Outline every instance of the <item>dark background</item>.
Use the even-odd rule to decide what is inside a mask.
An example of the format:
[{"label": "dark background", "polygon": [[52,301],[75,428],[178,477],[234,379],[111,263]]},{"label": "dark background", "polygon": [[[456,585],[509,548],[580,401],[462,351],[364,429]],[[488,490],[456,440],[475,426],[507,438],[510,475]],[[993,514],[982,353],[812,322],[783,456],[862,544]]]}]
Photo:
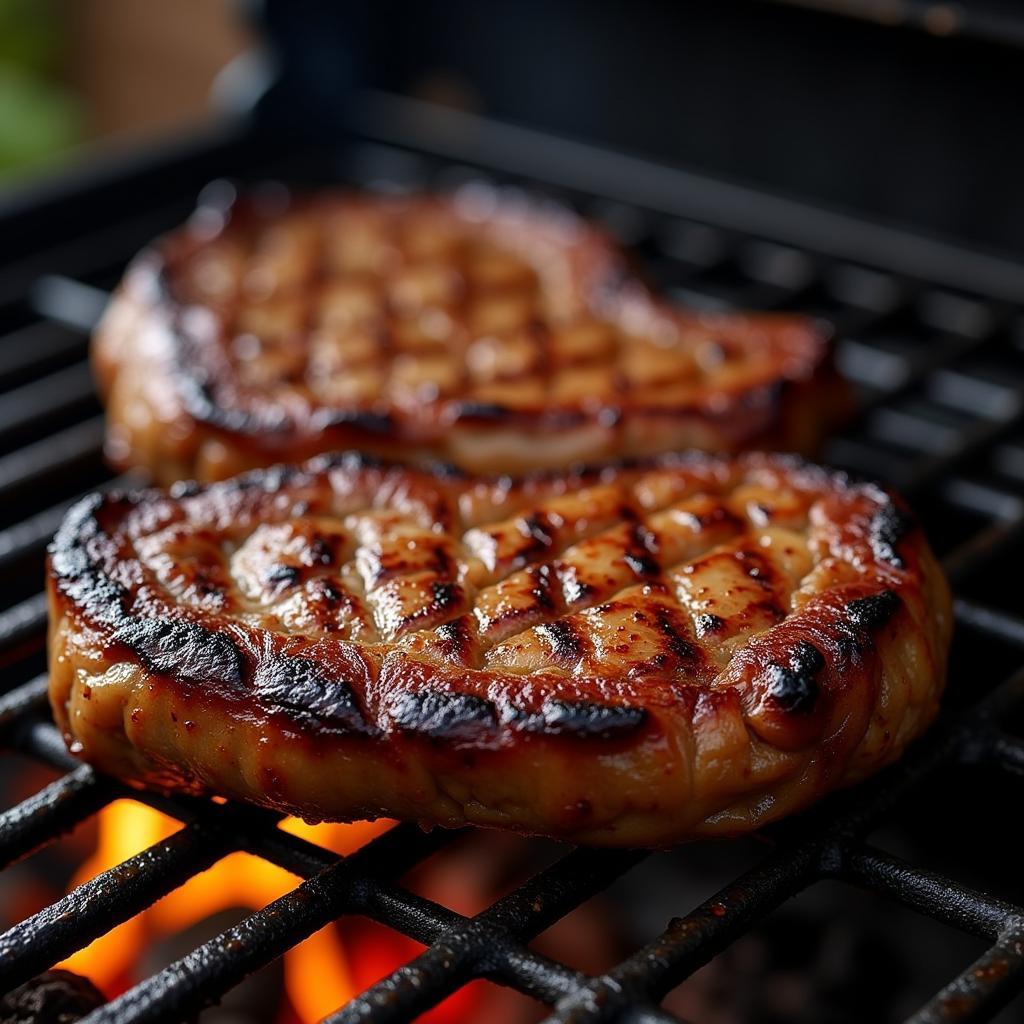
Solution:
[{"label": "dark background", "polygon": [[999,250],[1024,253],[1024,141],[1019,114],[1024,92],[1024,7],[1008,4],[831,3],[824,10],[790,4],[737,0],[703,3],[656,0],[562,0],[557,4],[528,0],[449,0],[439,3],[270,1],[251,10],[271,35],[282,80],[265,108],[278,131],[344,132],[349,100],[363,85],[424,96],[512,121],[659,157],[666,161]]}]

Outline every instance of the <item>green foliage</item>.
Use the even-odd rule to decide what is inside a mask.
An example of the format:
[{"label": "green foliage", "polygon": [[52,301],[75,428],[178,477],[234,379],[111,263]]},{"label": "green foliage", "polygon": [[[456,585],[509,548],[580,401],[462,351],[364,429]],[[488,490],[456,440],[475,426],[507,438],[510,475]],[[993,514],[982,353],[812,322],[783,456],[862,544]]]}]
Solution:
[{"label": "green foliage", "polygon": [[37,166],[55,159],[79,139],[81,122],[78,107],[59,77],[62,68],[63,48],[59,6],[51,0],[0,0],[0,175]]},{"label": "green foliage", "polygon": [[50,0],[0,0],[0,64],[15,67],[36,75],[52,76],[58,72],[62,53],[58,5]]}]

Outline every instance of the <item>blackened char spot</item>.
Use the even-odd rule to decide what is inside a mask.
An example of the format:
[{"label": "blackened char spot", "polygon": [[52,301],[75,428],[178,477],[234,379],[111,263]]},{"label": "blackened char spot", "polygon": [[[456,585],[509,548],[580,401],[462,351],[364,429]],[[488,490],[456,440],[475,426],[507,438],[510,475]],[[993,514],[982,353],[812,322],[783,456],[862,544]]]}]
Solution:
[{"label": "blackened char spot", "polygon": [[794,669],[802,674],[816,675],[825,665],[825,660],[818,648],[806,641],[797,641],[790,656],[790,664]]},{"label": "blackened char spot", "polygon": [[553,544],[554,538],[550,524],[543,513],[535,513],[520,520],[517,524],[521,532],[533,540],[541,547],[547,548]]},{"label": "blackened char spot", "polygon": [[660,633],[665,637],[667,646],[671,653],[683,662],[696,656],[696,648],[683,636],[678,623],[675,621],[676,617],[668,608],[658,605],[655,612],[655,622]]},{"label": "blackened char spot", "polygon": [[435,633],[440,651],[445,658],[463,663],[469,660],[472,638],[467,620],[464,616],[450,622],[444,623],[436,628]]},{"label": "blackened char spot", "polygon": [[800,674],[792,669],[772,663],[768,668],[766,674],[767,687],[766,692],[782,710],[789,712],[800,712],[812,710],[817,699],[818,687],[814,680]]},{"label": "blackened char spot", "polygon": [[712,635],[720,631],[725,627],[726,623],[724,619],[717,615],[709,613],[703,613],[698,615],[694,619],[694,627],[698,638],[703,638],[707,636]]},{"label": "blackened char spot", "polygon": [[386,434],[394,431],[394,421],[390,415],[362,410],[332,410],[329,416],[325,417],[324,425],[330,427],[351,427],[371,434]]},{"label": "blackened char spot", "polygon": [[128,595],[125,589],[96,567],[89,557],[87,545],[90,540],[102,532],[96,515],[105,502],[102,495],[94,494],[82,499],[70,509],[49,548],[52,571],[58,582],[60,590],[77,606],[96,622],[116,626],[124,621]]},{"label": "blackened char spot", "polygon": [[887,562],[897,568],[905,567],[903,560],[897,551],[898,542],[912,529],[914,524],[908,513],[898,507],[892,500],[888,499],[885,503],[879,506],[870,523],[869,540],[873,554],[878,560]]},{"label": "blackened char spot", "polygon": [[619,705],[601,705],[590,702],[549,699],[544,703],[542,712],[546,728],[557,733],[563,732],[583,737],[608,738],[635,729],[641,725],[646,717],[646,709]]},{"label": "blackened char spot", "polygon": [[866,630],[871,630],[882,626],[895,614],[901,603],[899,596],[893,590],[884,590],[877,593],[853,600],[847,606],[847,613],[852,624]]},{"label": "blackened char spot", "polygon": [[268,657],[261,661],[253,679],[253,694],[258,701],[268,707],[286,711],[298,717],[312,717],[317,723],[334,731],[365,733],[369,731],[367,725],[348,682],[328,677],[318,663],[308,658],[281,655]]},{"label": "blackened char spot", "polygon": [[783,711],[800,713],[812,711],[818,699],[819,688],[815,678],[825,664],[822,654],[814,645],[806,641],[799,641],[793,648],[787,666],[774,663],[768,666],[765,674],[766,692]]},{"label": "blackened char spot", "polygon": [[[521,409],[515,409],[495,403],[471,401],[458,402],[455,408],[455,416],[458,421],[474,420],[484,422],[494,422],[513,419],[521,421],[533,419],[535,414]],[[570,409],[549,409],[544,414],[546,422],[550,423],[552,427],[563,427],[570,426],[581,421],[584,417],[580,412]]]},{"label": "blackened char spot", "polygon": [[125,609],[128,604],[128,593],[125,588],[100,571],[91,569],[76,576],[61,580],[61,589],[74,604],[79,607],[95,622],[110,626],[117,626],[125,621],[126,617]]},{"label": "blackened char spot", "polygon": [[[624,561],[636,575],[645,578],[653,578],[660,574],[661,568],[655,556],[657,548],[657,540],[653,533],[638,522],[633,522],[631,528],[629,546],[624,555]],[[630,507],[624,505],[620,512],[623,519],[629,520],[636,515]]]},{"label": "blackened char spot", "polygon": [[85,548],[85,542],[99,532],[97,513],[105,501],[101,494],[96,493],[87,496],[76,503],[69,509],[50,546],[50,552],[55,571],[62,576],[73,576],[85,571],[90,567]]},{"label": "blackened char spot", "polygon": [[457,404],[457,418],[462,419],[494,420],[506,418],[509,414],[509,408],[495,403],[464,401]]},{"label": "blackened char spot", "polygon": [[299,582],[300,576],[299,570],[296,566],[283,564],[275,564],[267,569],[264,579],[266,585],[275,589],[286,589],[295,585]]},{"label": "blackened char spot", "polygon": [[206,684],[217,683],[234,688],[241,687],[243,673],[242,658],[237,648],[229,638],[191,622],[143,618],[133,618],[113,633],[113,641],[123,644],[133,651],[150,672],[169,676],[186,682]]},{"label": "blackened char spot", "polygon": [[462,594],[460,586],[456,583],[451,581],[432,581],[431,588],[433,597],[432,608],[441,611],[448,609],[460,601]]},{"label": "blackened char spot", "polygon": [[430,552],[430,566],[432,570],[440,576],[448,576],[452,574],[454,566],[451,555],[446,544],[442,542],[433,547]]},{"label": "blackened char spot", "polygon": [[403,694],[390,708],[390,718],[394,725],[401,730],[440,739],[464,740],[477,738],[495,728],[497,721],[495,706],[489,701],[471,694],[431,690]]},{"label": "blackened char spot", "polygon": [[624,560],[631,570],[639,576],[644,577],[650,577],[657,576],[660,571],[660,567],[656,559],[647,552],[630,551],[625,554]]},{"label": "blackened char spot", "polygon": [[268,493],[275,494],[294,482],[299,481],[301,471],[299,467],[284,465],[272,465],[261,471],[257,470],[253,474],[253,478],[257,486],[262,485],[262,489]]},{"label": "blackened char spot", "polygon": [[348,450],[343,452],[328,454],[316,457],[307,464],[313,472],[320,472],[332,469],[341,469],[347,472],[357,473],[363,470],[368,470],[388,468],[390,463],[378,456],[362,451]]},{"label": "blackened char spot", "polygon": [[326,577],[316,577],[308,582],[307,587],[311,595],[318,600],[323,600],[328,606],[334,607],[344,603],[348,605],[353,605],[352,597],[339,587],[336,582]]},{"label": "blackened char spot", "polygon": [[646,719],[646,709],[621,705],[603,705],[585,701],[574,701],[552,698],[546,698],[539,713],[518,713],[513,715],[511,721],[512,727],[521,732],[571,736],[586,739],[611,739],[638,728]]},{"label": "blackened char spot", "polygon": [[526,571],[533,584],[530,593],[536,602],[537,606],[549,611],[555,609],[555,602],[553,596],[553,586],[554,580],[552,568],[546,564],[532,567]]},{"label": "blackened char spot", "polygon": [[93,1011],[106,1005],[106,998],[88,979],[66,970],[53,969],[40,974],[4,995],[0,1000],[0,1020],[8,1024],[61,1024],[80,1020]]},{"label": "blackened char spot", "polygon": [[317,536],[312,541],[309,552],[314,564],[323,565],[331,565],[334,555],[330,544],[327,539],[321,536]]},{"label": "blackened char spot", "polygon": [[766,590],[773,591],[773,582],[775,578],[775,574],[771,566],[760,553],[755,551],[741,550],[736,554],[748,577],[756,582]]},{"label": "blackened char spot", "polygon": [[554,658],[564,661],[574,660],[582,655],[582,646],[580,638],[571,624],[563,620],[536,626],[535,630],[548,645]]}]

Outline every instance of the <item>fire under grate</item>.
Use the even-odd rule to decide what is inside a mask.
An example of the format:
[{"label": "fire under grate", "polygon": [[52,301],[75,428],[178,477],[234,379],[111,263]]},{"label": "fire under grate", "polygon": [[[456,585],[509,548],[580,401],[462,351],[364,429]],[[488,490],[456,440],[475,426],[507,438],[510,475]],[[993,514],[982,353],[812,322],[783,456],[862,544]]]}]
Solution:
[{"label": "fire under grate", "polygon": [[[768,230],[771,220],[750,192],[736,217],[686,216],[651,199],[656,190],[596,189],[602,166],[579,153],[575,186],[489,167],[509,146],[488,146],[485,157],[376,142],[356,142],[330,160],[326,173],[372,187],[446,186],[480,176],[550,192],[603,222],[635,251],[654,279],[682,301],[713,310],[748,307],[804,309],[834,320],[842,336],[838,362],[864,399],[855,424],[831,442],[825,461],[898,485],[917,509],[954,583],[958,624],[946,712],[927,737],[884,774],[769,832],[761,860],[698,906],[665,907],[680,916],[609,972],[591,977],[531,949],[531,940],[652,855],[643,852],[574,849],[470,919],[401,885],[405,873],[455,842],[459,834],[398,825],[345,858],[278,828],[274,814],[240,806],[138,793],[74,761],[48,718],[43,660],[46,605],[40,592],[43,549],[69,502],[85,489],[119,485],[101,463],[102,422],[86,364],[88,331],[128,257],[151,236],[184,217],[202,180],[252,164],[251,141],[226,139],[202,144],[111,183],[9,215],[8,228],[33,242],[2,269],[0,307],[0,568],[5,586],[0,613],[0,657],[7,691],[0,699],[0,747],[59,768],[62,777],[0,815],[0,867],[6,868],[59,838],[116,799],[130,795],[181,821],[181,830],[81,886],[0,936],[0,992],[23,983],[147,907],[234,850],[247,851],[306,879],[300,885],[87,1016],[91,1023],[185,1020],[323,926],[350,914],[370,918],[425,945],[425,950],[327,1019],[333,1022],[410,1020],[478,977],[511,987],[550,1007],[550,1021],[646,1024],[680,1019],[658,1007],[664,997],[790,898],[828,879],[871,893],[982,940],[988,948],[909,1019],[915,1023],[990,1020],[1024,988],[1024,900],[1008,902],[897,857],[870,842],[871,834],[949,775],[985,766],[1004,808],[1013,807],[1024,770],[1024,740],[1012,732],[1024,713],[1024,621],[1013,577],[1002,567],[1024,553],[1024,307],[978,288],[985,269],[964,252],[962,286],[946,271],[929,280],[895,270],[884,251],[872,262],[851,235],[851,260],[837,254],[835,231],[823,249]],[[301,177],[309,164],[276,165],[263,156],[259,172]],[[93,211],[51,228],[68,203],[81,200]],[[975,843],[997,845],[1009,839],[991,819]],[[668,172],[633,161],[636,179]],[[950,796],[947,829],[956,830],[959,810]],[[676,184],[685,203],[691,183],[681,175]],[[691,205],[706,211],[698,183]],[[43,222],[53,237],[31,234]]]}]

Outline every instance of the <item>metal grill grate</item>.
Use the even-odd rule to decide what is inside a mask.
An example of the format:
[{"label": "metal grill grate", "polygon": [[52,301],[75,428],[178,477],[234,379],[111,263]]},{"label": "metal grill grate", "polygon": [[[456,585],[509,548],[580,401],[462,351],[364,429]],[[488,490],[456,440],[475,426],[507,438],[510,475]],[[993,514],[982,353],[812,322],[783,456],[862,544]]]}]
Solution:
[{"label": "metal grill grate", "polygon": [[[946,716],[899,765],[809,814],[771,830],[764,858],[693,910],[683,905],[664,931],[607,973],[593,978],[531,950],[531,939],[652,855],[637,851],[573,850],[474,918],[464,917],[398,884],[405,873],[456,838],[401,825],[345,858],[282,831],[271,813],[186,798],[140,797],[182,822],[182,829],[0,935],[0,989],[15,987],[140,911],[235,849],[255,854],[306,879],[301,885],[88,1016],[89,1022],[181,1021],[330,921],[349,915],[367,916],[424,944],[426,950],[328,1019],[335,1021],[406,1021],[476,978],[489,978],[549,1005],[554,1022],[677,1020],[658,1006],[663,997],[791,896],[829,879],[867,890],[985,941],[988,948],[911,1017],[916,1022],[989,1020],[1024,987],[1024,906],[1006,902],[871,846],[868,837],[945,779],[987,764],[990,801],[1010,808],[1024,764],[1024,742],[1009,731],[1024,705],[1024,624],[1015,580],[999,568],[1024,550],[1024,309],[1006,300],[1016,269],[912,239],[799,210],[776,232],[770,225],[796,209],[740,191],[732,205],[715,200],[714,186],[609,154],[602,165],[586,157],[532,141],[533,152],[559,169],[557,182],[530,180],[531,187],[551,188],[635,247],[658,283],[686,302],[706,308],[771,307],[806,309],[836,320],[844,338],[838,360],[864,398],[857,422],[826,453],[832,463],[888,480],[908,493],[955,583],[958,629]],[[67,774],[0,816],[0,867],[6,867],[58,838],[128,790],[71,759],[46,714],[42,664],[45,606],[39,591],[43,548],[72,497],[85,489],[113,484],[100,458],[101,420],[86,368],[87,332],[127,257],[155,231],[181,219],[203,177],[250,162],[248,144],[225,141],[164,163],[161,189],[143,188],[162,168],[139,169],[81,199],[99,204],[91,225],[75,223],[76,238],[58,237],[3,269],[9,291],[0,313],[0,532],[5,607],[0,612],[0,657],[9,691],[0,698],[0,747],[42,760]],[[443,185],[485,172],[502,179],[482,156],[474,168],[426,150],[361,143],[332,158],[328,171],[374,186]],[[492,161],[504,159],[524,141],[513,134],[485,147]],[[935,268],[933,281],[892,269],[902,262]],[[8,227],[32,229],[31,211],[8,218]],[[1002,842],[997,817],[979,843]],[[49,225],[62,207],[56,201],[40,213]],[[704,219],[679,215],[680,205],[706,211]],[[793,240],[803,225],[821,244]],[[948,806],[948,826],[955,829],[961,808]],[[994,288],[979,290],[988,269]]]}]

